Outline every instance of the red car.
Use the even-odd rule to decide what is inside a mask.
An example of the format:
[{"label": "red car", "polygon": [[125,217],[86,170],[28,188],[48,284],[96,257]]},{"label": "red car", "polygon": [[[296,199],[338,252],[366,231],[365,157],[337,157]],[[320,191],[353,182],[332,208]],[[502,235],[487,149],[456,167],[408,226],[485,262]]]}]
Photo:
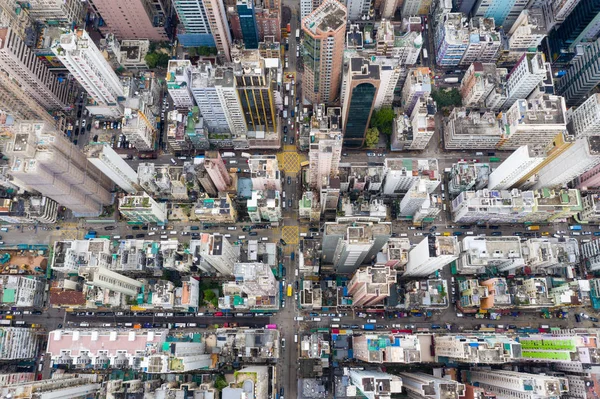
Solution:
[{"label": "red car", "polygon": [[215,311],[214,316],[218,317],[222,317],[223,316],[223,312],[216,312]]}]

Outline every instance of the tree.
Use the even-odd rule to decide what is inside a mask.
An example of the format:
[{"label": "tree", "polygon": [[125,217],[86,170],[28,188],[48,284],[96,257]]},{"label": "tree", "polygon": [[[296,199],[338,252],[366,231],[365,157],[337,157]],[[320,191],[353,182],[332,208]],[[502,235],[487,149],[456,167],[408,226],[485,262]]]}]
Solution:
[{"label": "tree", "polygon": [[161,68],[166,68],[170,59],[169,55],[163,52],[153,52],[149,53],[145,56],[145,60],[151,70],[158,67]]},{"label": "tree", "polygon": [[228,384],[224,376],[225,375],[220,374],[216,376],[214,385],[216,389],[220,391],[228,386]]},{"label": "tree", "polygon": [[382,133],[388,135],[388,136],[392,134],[393,126],[393,122],[395,117],[395,113],[391,107],[385,107],[375,111],[374,110],[371,120],[370,124],[372,128],[376,128]]},{"label": "tree", "polygon": [[451,89],[443,90],[436,90],[431,93],[432,98],[434,99],[437,104],[438,108],[450,107],[454,106],[455,107],[460,107],[462,104],[462,99],[459,92],[455,87]]},{"label": "tree", "polygon": [[158,63],[158,57],[159,57],[157,53],[149,53],[145,56],[145,60],[149,68],[152,69],[156,68],[156,67]]},{"label": "tree", "polygon": [[371,147],[377,144],[379,140],[379,132],[377,128],[371,128],[367,129],[365,140],[365,144],[367,147]]}]

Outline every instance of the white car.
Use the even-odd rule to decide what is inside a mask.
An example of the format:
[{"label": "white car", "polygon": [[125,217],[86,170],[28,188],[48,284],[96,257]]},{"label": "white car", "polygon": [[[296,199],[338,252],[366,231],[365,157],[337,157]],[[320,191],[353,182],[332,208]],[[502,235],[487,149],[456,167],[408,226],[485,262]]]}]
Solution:
[{"label": "white car", "polygon": [[415,235],[413,236],[423,236],[423,233],[417,232],[413,234]]}]

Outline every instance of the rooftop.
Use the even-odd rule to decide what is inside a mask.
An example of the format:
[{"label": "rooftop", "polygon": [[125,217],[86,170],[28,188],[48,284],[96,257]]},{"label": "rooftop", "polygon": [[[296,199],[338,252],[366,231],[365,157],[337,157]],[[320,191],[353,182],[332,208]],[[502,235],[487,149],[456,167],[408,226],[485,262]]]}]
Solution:
[{"label": "rooftop", "polygon": [[333,32],[345,27],[347,16],[346,8],[339,2],[335,0],[324,0],[322,4],[310,14],[303,19],[302,24],[303,30],[310,32],[316,36]]}]

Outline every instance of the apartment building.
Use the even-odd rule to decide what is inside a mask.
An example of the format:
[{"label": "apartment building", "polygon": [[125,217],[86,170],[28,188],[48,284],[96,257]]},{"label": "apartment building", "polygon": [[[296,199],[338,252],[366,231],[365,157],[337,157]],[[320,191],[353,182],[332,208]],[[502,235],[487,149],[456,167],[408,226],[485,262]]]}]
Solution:
[{"label": "apartment building", "polygon": [[311,119],[311,124],[309,152],[309,181],[311,186],[318,190],[329,185],[330,178],[338,175],[342,150],[341,113],[341,108],[337,107],[327,107],[323,104],[319,104]]},{"label": "apartment building", "polygon": [[469,34],[468,21],[466,15],[461,13],[444,13],[441,18],[434,33],[434,37],[436,64],[443,67],[451,67],[459,65],[469,45]]},{"label": "apartment building", "polygon": [[138,177],[136,171],[124,161],[122,157],[113,150],[109,144],[103,143],[91,143],[84,148],[84,153],[90,163],[100,170],[104,174],[125,191],[131,194],[139,190],[138,181]]},{"label": "apartment building", "polygon": [[338,218],[335,222],[326,222],[324,227],[322,249],[322,263],[331,265],[340,273],[351,273],[363,264],[371,262],[387,242],[387,239],[391,237],[391,222],[381,222],[379,218],[361,217]]},{"label": "apartment building", "polygon": [[[356,335],[352,337],[352,345],[355,358],[363,362],[380,364],[387,363],[391,364],[396,363],[406,364],[413,363],[420,363],[425,356],[423,345],[417,335],[398,333],[383,333],[371,333]],[[395,344],[400,341],[402,345]]]},{"label": "apartment building", "polygon": [[0,359],[4,361],[16,360],[35,359],[38,355],[38,348],[41,336],[38,331],[32,328],[18,327],[4,327],[0,327]]},{"label": "apartment building", "polygon": [[470,65],[474,62],[495,63],[498,58],[501,45],[501,40],[500,35],[496,30],[495,22],[493,18],[473,18],[469,23],[469,32],[468,45],[460,61],[460,65]]},{"label": "apartment building", "polygon": [[467,363],[472,365],[481,364],[502,364],[511,363],[520,360],[521,356],[521,344],[508,336],[499,334],[487,335],[448,335],[437,337],[434,342],[437,361],[445,361],[446,358],[452,362]]},{"label": "apartment building", "polygon": [[166,203],[158,203],[146,193],[141,194],[143,195],[128,195],[119,199],[119,212],[126,218],[131,221],[141,223],[151,223],[164,224],[167,220],[167,212]]},{"label": "apartment building", "polygon": [[167,69],[167,88],[173,102],[174,108],[190,108],[194,106],[194,100],[191,91],[191,62],[188,60],[170,60]]},{"label": "apartment building", "polygon": [[281,182],[282,178],[279,169],[278,161],[276,155],[253,155],[248,160],[248,167],[250,171],[250,177],[252,181],[252,186],[253,190],[273,190],[282,191],[282,186]]},{"label": "apartment building", "polygon": [[445,148],[448,150],[463,150],[467,149],[476,150],[484,150],[495,147],[502,137],[503,131],[502,123],[493,112],[487,111],[484,112],[472,109],[460,108],[454,108],[446,120],[443,127],[444,141]]},{"label": "apartment building", "polygon": [[79,276],[85,279],[85,284],[106,289],[132,297],[137,295],[143,284],[138,280],[127,277],[104,267],[96,266],[81,266],[78,270]]},{"label": "apartment building", "polygon": [[373,306],[379,304],[389,296],[392,285],[396,283],[397,277],[395,270],[386,266],[375,266],[371,267],[361,267],[355,271],[353,276],[348,285],[348,294],[353,297],[352,307],[362,307]]},{"label": "apartment building", "polygon": [[279,309],[281,299],[280,296],[279,283],[276,279],[269,265],[262,263],[247,263],[235,263],[233,269],[234,282],[225,282],[222,287],[224,296],[219,298],[219,309],[229,309],[233,311],[275,311]]},{"label": "apartment building", "polygon": [[506,190],[511,188],[522,179],[527,176],[539,165],[546,159],[546,152],[539,148],[528,145],[523,145],[516,150],[489,175],[489,184],[488,188],[492,190]]},{"label": "apartment building", "polygon": [[568,379],[538,374],[531,374],[522,372],[499,370],[494,370],[494,373],[489,370],[472,369],[469,373],[469,382],[480,387],[499,396],[511,399],[524,399],[559,398],[563,393],[568,392]]},{"label": "apartment building", "polygon": [[544,64],[543,58],[541,53],[525,53],[520,59],[510,72],[508,76],[506,86],[507,94],[507,98],[504,104],[504,108],[509,108],[518,100],[526,99],[532,91],[546,78],[546,68]]},{"label": "apartment building", "polygon": [[218,273],[221,275],[228,276],[232,274],[236,262],[238,262],[240,254],[230,243],[228,239],[219,234],[213,234],[201,233],[199,239],[190,241],[189,251],[194,257],[194,265],[200,269],[207,273]]},{"label": "apartment building", "polygon": [[231,184],[231,177],[228,172],[227,168],[222,159],[218,151],[206,151],[204,155],[204,167],[206,171],[210,177],[213,183],[219,192],[226,192]]},{"label": "apartment building", "polygon": [[383,186],[383,193],[386,195],[398,195],[407,191],[421,180],[425,181],[425,185],[428,192],[433,192],[441,182],[441,178],[439,173],[437,159],[415,159],[411,158],[395,159],[385,158],[384,165],[385,180]]},{"label": "apartment building", "polygon": [[428,236],[409,251],[409,260],[406,266],[406,271],[402,277],[424,277],[429,275],[440,269],[451,262],[457,259],[460,253],[459,243],[456,237],[452,236],[448,237],[438,236]]},{"label": "apartment building", "polygon": [[468,236],[461,243],[462,251],[458,259],[457,266],[461,274],[483,274],[494,268],[503,271],[513,270],[525,266],[526,262],[522,254],[523,249],[519,237],[512,236],[502,237],[489,236],[483,237],[478,237]]}]

